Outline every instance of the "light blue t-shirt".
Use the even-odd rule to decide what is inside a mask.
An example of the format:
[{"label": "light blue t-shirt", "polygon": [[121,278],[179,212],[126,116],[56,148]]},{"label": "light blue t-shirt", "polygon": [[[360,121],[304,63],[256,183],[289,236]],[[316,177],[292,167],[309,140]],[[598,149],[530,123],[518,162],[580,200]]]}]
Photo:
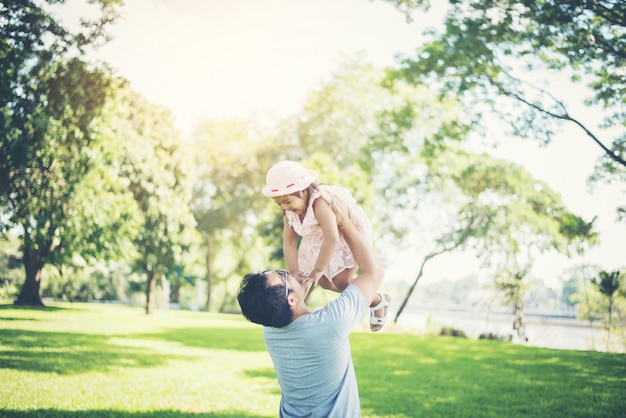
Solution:
[{"label": "light blue t-shirt", "polygon": [[264,335],[267,348],[273,362],[282,394],[280,406],[280,417],[328,417],[351,418],[360,416],[360,405],[356,377],[352,360],[349,339],[350,330],[368,313],[364,296],[358,286],[350,285],[334,300],[321,309],[298,318],[287,326],[282,328],[264,327]]}]

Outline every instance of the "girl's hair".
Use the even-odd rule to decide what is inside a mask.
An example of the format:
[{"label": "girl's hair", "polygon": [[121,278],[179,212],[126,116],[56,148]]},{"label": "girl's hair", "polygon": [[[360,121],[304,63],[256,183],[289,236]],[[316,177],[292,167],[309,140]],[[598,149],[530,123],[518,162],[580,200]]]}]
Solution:
[{"label": "girl's hair", "polygon": [[249,321],[266,326],[281,328],[291,323],[292,313],[285,294],[284,286],[280,285],[272,286],[268,287],[266,274],[257,273],[255,274],[247,274],[243,279],[240,285],[237,298],[243,314]]}]

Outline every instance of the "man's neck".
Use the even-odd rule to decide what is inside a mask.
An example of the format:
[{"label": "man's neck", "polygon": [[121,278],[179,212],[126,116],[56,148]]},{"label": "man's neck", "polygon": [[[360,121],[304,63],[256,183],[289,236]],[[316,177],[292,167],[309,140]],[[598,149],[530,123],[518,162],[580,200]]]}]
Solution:
[{"label": "man's neck", "polygon": [[293,310],[292,318],[291,322],[295,321],[298,318],[304,315],[311,313],[311,310],[303,303],[301,303],[294,307]]}]

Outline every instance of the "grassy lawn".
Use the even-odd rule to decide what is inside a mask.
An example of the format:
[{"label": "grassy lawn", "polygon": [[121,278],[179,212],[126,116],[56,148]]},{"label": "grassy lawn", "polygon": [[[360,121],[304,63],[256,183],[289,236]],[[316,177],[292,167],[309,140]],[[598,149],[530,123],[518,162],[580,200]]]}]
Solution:
[{"label": "grassy lawn", "polygon": [[[142,308],[99,304],[52,304],[42,309],[26,309],[3,303],[0,309],[0,417],[154,417],[276,417],[280,394],[271,362],[265,348],[260,327],[249,323],[238,315],[221,315],[202,312],[168,311],[147,318]],[[409,335],[395,332],[391,326],[380,333],[354,332],[351,339],[364,417],[626,417],[626,355],[536,348],[495,341]]]}]

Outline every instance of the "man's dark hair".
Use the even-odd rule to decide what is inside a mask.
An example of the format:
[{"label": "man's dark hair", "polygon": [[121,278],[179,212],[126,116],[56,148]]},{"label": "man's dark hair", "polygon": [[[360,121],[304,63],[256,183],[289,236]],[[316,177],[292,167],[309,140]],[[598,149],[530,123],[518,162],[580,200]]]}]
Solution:
[{"label": "man's dark hair", "polygon": [[250,321],[259,324],[279,328],[286,326],[291,322],[292,312],[285,296],[285,289],[283,285],[267,286],[267,277],[261,273],[256,274],[247,274],[243,279],[240,285],[237,298],[243,315]]}]

